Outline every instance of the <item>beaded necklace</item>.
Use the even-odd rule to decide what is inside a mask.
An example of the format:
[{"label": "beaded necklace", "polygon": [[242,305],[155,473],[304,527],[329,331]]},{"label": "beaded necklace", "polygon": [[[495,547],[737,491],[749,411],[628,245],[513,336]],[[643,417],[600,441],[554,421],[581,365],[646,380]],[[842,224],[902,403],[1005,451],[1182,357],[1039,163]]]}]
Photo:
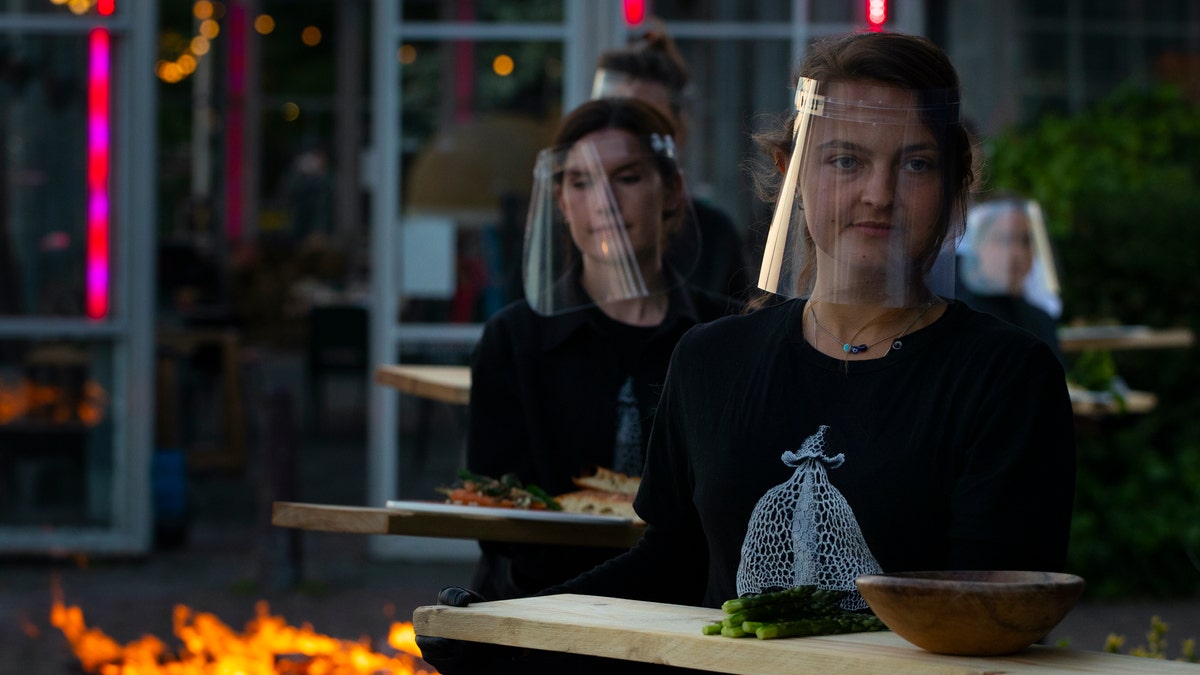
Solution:
[{"label": "beaded necklace", "polygon": [[[836,336],[819,322],[815,313],[815,304],[810,306],[810,313],[813,319],[815,326],[837,342],[842,344],[842,351],[848,354],[856,354],[863,353],[876,346],[888,340],[892,341],[891,349],[898,350],[904,346],[901,339],[925,314],[936,302],[936,297],[929,301],[917,316],[895,336],[882,338],[874,343],[854,345]],[[867,326],[862,326],[851,339],[852,340]]]}]

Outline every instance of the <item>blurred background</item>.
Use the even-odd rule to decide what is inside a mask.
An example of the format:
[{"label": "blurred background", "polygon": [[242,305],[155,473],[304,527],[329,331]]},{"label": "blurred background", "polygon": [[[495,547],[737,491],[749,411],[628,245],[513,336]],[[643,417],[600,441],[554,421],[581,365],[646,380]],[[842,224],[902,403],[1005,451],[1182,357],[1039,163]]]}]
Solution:
[{"label": "blurred background", "polygon": [[[983,195],[1012,191],[1040,202],[1056,268],[1068,379],[1101,403],[1078,415],[1080,474],[1070,570],[1087,578],[1091,599],[1196,598],[1200,593],[1200,371],[1190,334],[1200,326],[1195,260],[1200,233],[1200,0],[377,0],[6,0],[0,4],[0,555],[14,560],[147,559],[189,549],[209,513],[241,514],[260,529],[274,498],[379,506],[394,498],[429,498],[460,464],[465,408],[405,396],[372,382],[373,367],[391,362],[464,365],[487,317],[519,294],[520,249],[533,162],[563,111],[589,98],[597,55],[653,28],[671,34],[692,71],[686,103],[690,127],[684,161],[694,193],[732,216],[746,244],[745,263],[753,278],[771,212],[755,196],[748,166],[760,160],[749,136],[791,106],[793,68],[811,41],[834,32],[882,29],[924,34],[947,49],[964,78],[964,110],[983,152]],[[464,563],[475,556],[474,542],[364,536],[367,560]],[[1145,333],[1186,337],[1165,343],[1122,338]],[[1121,339],[1108,342],[1071,341],[1099,330]]]}]

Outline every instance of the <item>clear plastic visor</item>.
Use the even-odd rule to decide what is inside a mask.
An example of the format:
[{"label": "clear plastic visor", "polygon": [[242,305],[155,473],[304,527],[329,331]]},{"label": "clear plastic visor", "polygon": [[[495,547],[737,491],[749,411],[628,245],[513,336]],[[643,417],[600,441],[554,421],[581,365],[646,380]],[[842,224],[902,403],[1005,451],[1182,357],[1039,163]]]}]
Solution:
[{"label": "clear plastic visor", "polygon": [[955,245],[962,226],[952,177],[959,172],[947,149],[950,129],[957,126],[957,105],[938,92],[919,92],[860,82],[821,82],[803,77],[798,81],[792,152],[782,169],[784,174],[760,269],[759,287],[787,297],[809,297],[822,302],[907,307],[925,302],[931,294],[953,298]]},{"label": "clear plastic visor", "polygon": [[1060,287],[1056,263],[1041,208],[1036,201],[1014,198],[980,203],[971,208],[967,215],[966,233],[958,247],[960,280],[966,291],[983,296],[1007,295],[1021,297],[1056,318],[1061,315]]},{"label": "clear plastic visor", "polygon": [[[657,135],[641,138],[620,130],[608,129],[590,134],[570,146],[549,148],[539,153],[526,231],[524,254],[524,287],[527,301],[539,314],[552,315],[590,306],[629,301],[671,291],[694,268],[699,255],[699,234],[684,183],[674,158],[673,139]],[[668,244],[679,267],[673,268],[663,261]]]}]

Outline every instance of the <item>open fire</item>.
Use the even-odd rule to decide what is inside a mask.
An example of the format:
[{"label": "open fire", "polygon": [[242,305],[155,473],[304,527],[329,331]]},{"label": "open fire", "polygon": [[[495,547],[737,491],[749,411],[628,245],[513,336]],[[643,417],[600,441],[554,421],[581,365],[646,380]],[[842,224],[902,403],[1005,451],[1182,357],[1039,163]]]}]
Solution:
[{"label": "open fire", "polygon": [[256,615],[239,634],[212,614],[177,605],[173,614],[174,632],[181,645],[173,650],[158,637],[147,635],[122,646],[99,629],[86,626],[81,607],[66,605],[56,596],[51,613],[51,622],[68,640],[84,672],[105,675],[434,675],[438,672],[420,660],[412,623],[393,622],[387,640],[390,654],[374,650],[366,639],[357,642],[333,638],[316,632],[310,625],[290,626],[282,617],[271,614],[265,600],[256,604]]}]

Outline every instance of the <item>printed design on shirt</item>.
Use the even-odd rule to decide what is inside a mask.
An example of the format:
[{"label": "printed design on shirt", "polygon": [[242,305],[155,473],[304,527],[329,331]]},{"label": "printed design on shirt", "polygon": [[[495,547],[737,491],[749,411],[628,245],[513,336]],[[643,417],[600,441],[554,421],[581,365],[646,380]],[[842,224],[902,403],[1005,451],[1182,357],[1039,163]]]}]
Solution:
[{"label": "printed design on shirt", "polygon": [[643,470],[644,452],[638,402],[634,390],[634,378],[629,376],[618,394],[617,407],[617,427],[615,436],[613,470],[632,476],[640,476]]},{"label": "printed design on shirt", "polygon": [[853,582],[859,575],[883,572],[866,543],[852,509],[843,496],[828,480],[827,469],[836,469],[845,462],[844,454],[826,455],[828,425],[821,425],[816,433],[806,439],[798,451],[785,451],[780,459],[795,470],[788,480],[768,490],[759,500],[751,514],[742,548],[736,583],[739,596],[801,585],[848,591],[840,606],[854,611],[867,606]]}]

